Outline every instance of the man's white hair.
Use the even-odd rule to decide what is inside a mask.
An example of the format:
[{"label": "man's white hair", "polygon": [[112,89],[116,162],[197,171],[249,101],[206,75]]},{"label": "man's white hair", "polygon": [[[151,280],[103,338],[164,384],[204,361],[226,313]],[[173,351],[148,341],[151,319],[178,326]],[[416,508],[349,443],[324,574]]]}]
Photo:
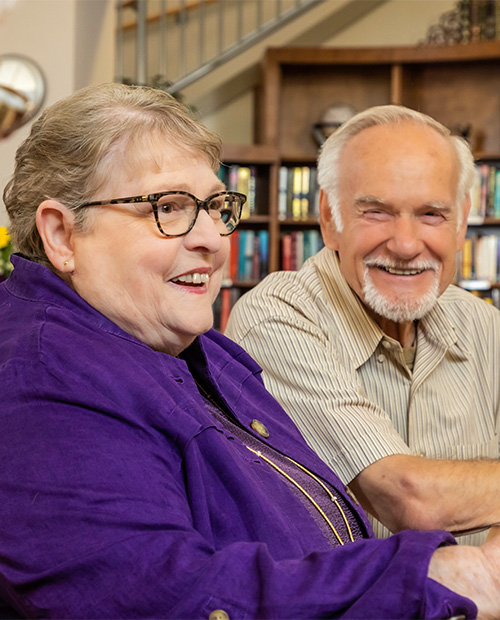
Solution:
[{"label": "man's white hair", "polygon": [[340,158],[343,148],[351,139],[362,131],[370,127],[377,126],[396,125],[409,122],[430,127],[442,136],[449,140],[450,145],[454,148],[459,163],[459,176],[456,195],[456,203],[458,211],[458,228],[462,220],[462,211],[461,206],[466,196],[470,191],[474,182],[475,174],[474,160],[468,143],[460,137],[451,135],[450,130],[429,116],[399,105],[385,105],[370,108],[354,116],[333,133],[322,146],[318,160],[318,182],[321,189],[326,193],[336,228],[340,232],[343,227],[338,192],[339,180],[338,175]]}]

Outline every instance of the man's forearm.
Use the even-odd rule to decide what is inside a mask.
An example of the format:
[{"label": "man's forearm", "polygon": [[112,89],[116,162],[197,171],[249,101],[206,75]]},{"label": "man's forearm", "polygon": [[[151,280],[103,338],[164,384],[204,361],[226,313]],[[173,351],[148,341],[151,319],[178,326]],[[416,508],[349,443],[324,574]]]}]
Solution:
[{"label": "man's forearm", "polygon": [[453,532],[478,529],[500,522],[500,462],[493,460],[458,461],[430,459],[405,455],[394,455],[379,460],[368,467],[355,478],[349,486],[356,495],[363,507],[393,532],[405,529],[443,529]]}]

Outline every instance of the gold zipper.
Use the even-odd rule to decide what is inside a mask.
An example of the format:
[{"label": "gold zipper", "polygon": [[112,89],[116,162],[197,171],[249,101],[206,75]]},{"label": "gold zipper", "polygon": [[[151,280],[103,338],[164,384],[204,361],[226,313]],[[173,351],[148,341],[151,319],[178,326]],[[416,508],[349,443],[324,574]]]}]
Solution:
[{"label": "gold zipper", "polygon": [[[307,491],[295,480],[275,463],[259,451],[257,451],[246,445],[246,448],[261,458],[277,471],[298,489],[311,503],[318,511],[332,531],[340,545],[345,545],[335,527],[324,511]],[[336,497],[330,491],[326,485],[311,472],[291,458],[287,457],[286,458],[314,479],[326,492],[331,500],[338,509],[345,523],[349,536],[350,541],[353,542],[354,540],[351,529],[345,514]]]}]

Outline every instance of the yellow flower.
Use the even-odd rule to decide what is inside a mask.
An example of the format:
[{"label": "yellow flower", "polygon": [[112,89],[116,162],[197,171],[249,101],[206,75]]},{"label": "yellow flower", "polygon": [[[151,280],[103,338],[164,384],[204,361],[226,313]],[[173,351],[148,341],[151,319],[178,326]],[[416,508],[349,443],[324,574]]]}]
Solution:
[{"label": "yellow flower", "polygon": [[4,248],[8,246],[10,240],[10,236],[6,227],[0,227],[0,249]]}]

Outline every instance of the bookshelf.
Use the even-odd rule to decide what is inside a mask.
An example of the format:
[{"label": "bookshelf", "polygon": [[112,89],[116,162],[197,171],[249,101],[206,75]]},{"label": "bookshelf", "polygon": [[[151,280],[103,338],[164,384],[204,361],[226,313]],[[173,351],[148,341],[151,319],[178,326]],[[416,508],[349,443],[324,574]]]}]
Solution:
[{"label": "bookshelf", "polygon": [[275,202],[270,199],[277,191],[276,163],[278,155],[276,149],[265,144],[252,145],[225,145],[223,152],[223,164],[218,174],[225,183],[228,189],[241,191],[249,197],[238,228],[229,238],[231,246],[229,259],[226,265],[221,291],[214,305],[214,325],[223,332],[230,309],[240,295],[256,284],[269,273],[278,269],[279,265],[276,256],[270,254],[270,249],[276,246],[277,224],[277,215],[274,210]]},{"label": "bookshelf", "polygon": [[[227,146],[224,156],[228,163],[253,163],[259,167],[263,189],[259,199],[260,217],[268,216],[268,221],[242,222],[241,227],[266,227],[269,234],[269,271],[283,268],[282,238],[288,234],[320,229],[315,219],[291,218],[280,213],[280,169],[315,166],[318,147],[311,128],[332,104],[347,104],[357,112],[372,106],[392,103],[405,105],[431,115],[455,133],[468,132],[468,138],[478,161],[500,165],[500,41],[490,40],[484,42],[443,46],[364,48],[285,47],[268,49],[261,65],[261,81],[256,98],[256,144],[252,146]],[[500,235],[500,219],[488,217],[477,224],[470,224],[468,235]],[[494,282],[490,289],[499,289]]]}]

